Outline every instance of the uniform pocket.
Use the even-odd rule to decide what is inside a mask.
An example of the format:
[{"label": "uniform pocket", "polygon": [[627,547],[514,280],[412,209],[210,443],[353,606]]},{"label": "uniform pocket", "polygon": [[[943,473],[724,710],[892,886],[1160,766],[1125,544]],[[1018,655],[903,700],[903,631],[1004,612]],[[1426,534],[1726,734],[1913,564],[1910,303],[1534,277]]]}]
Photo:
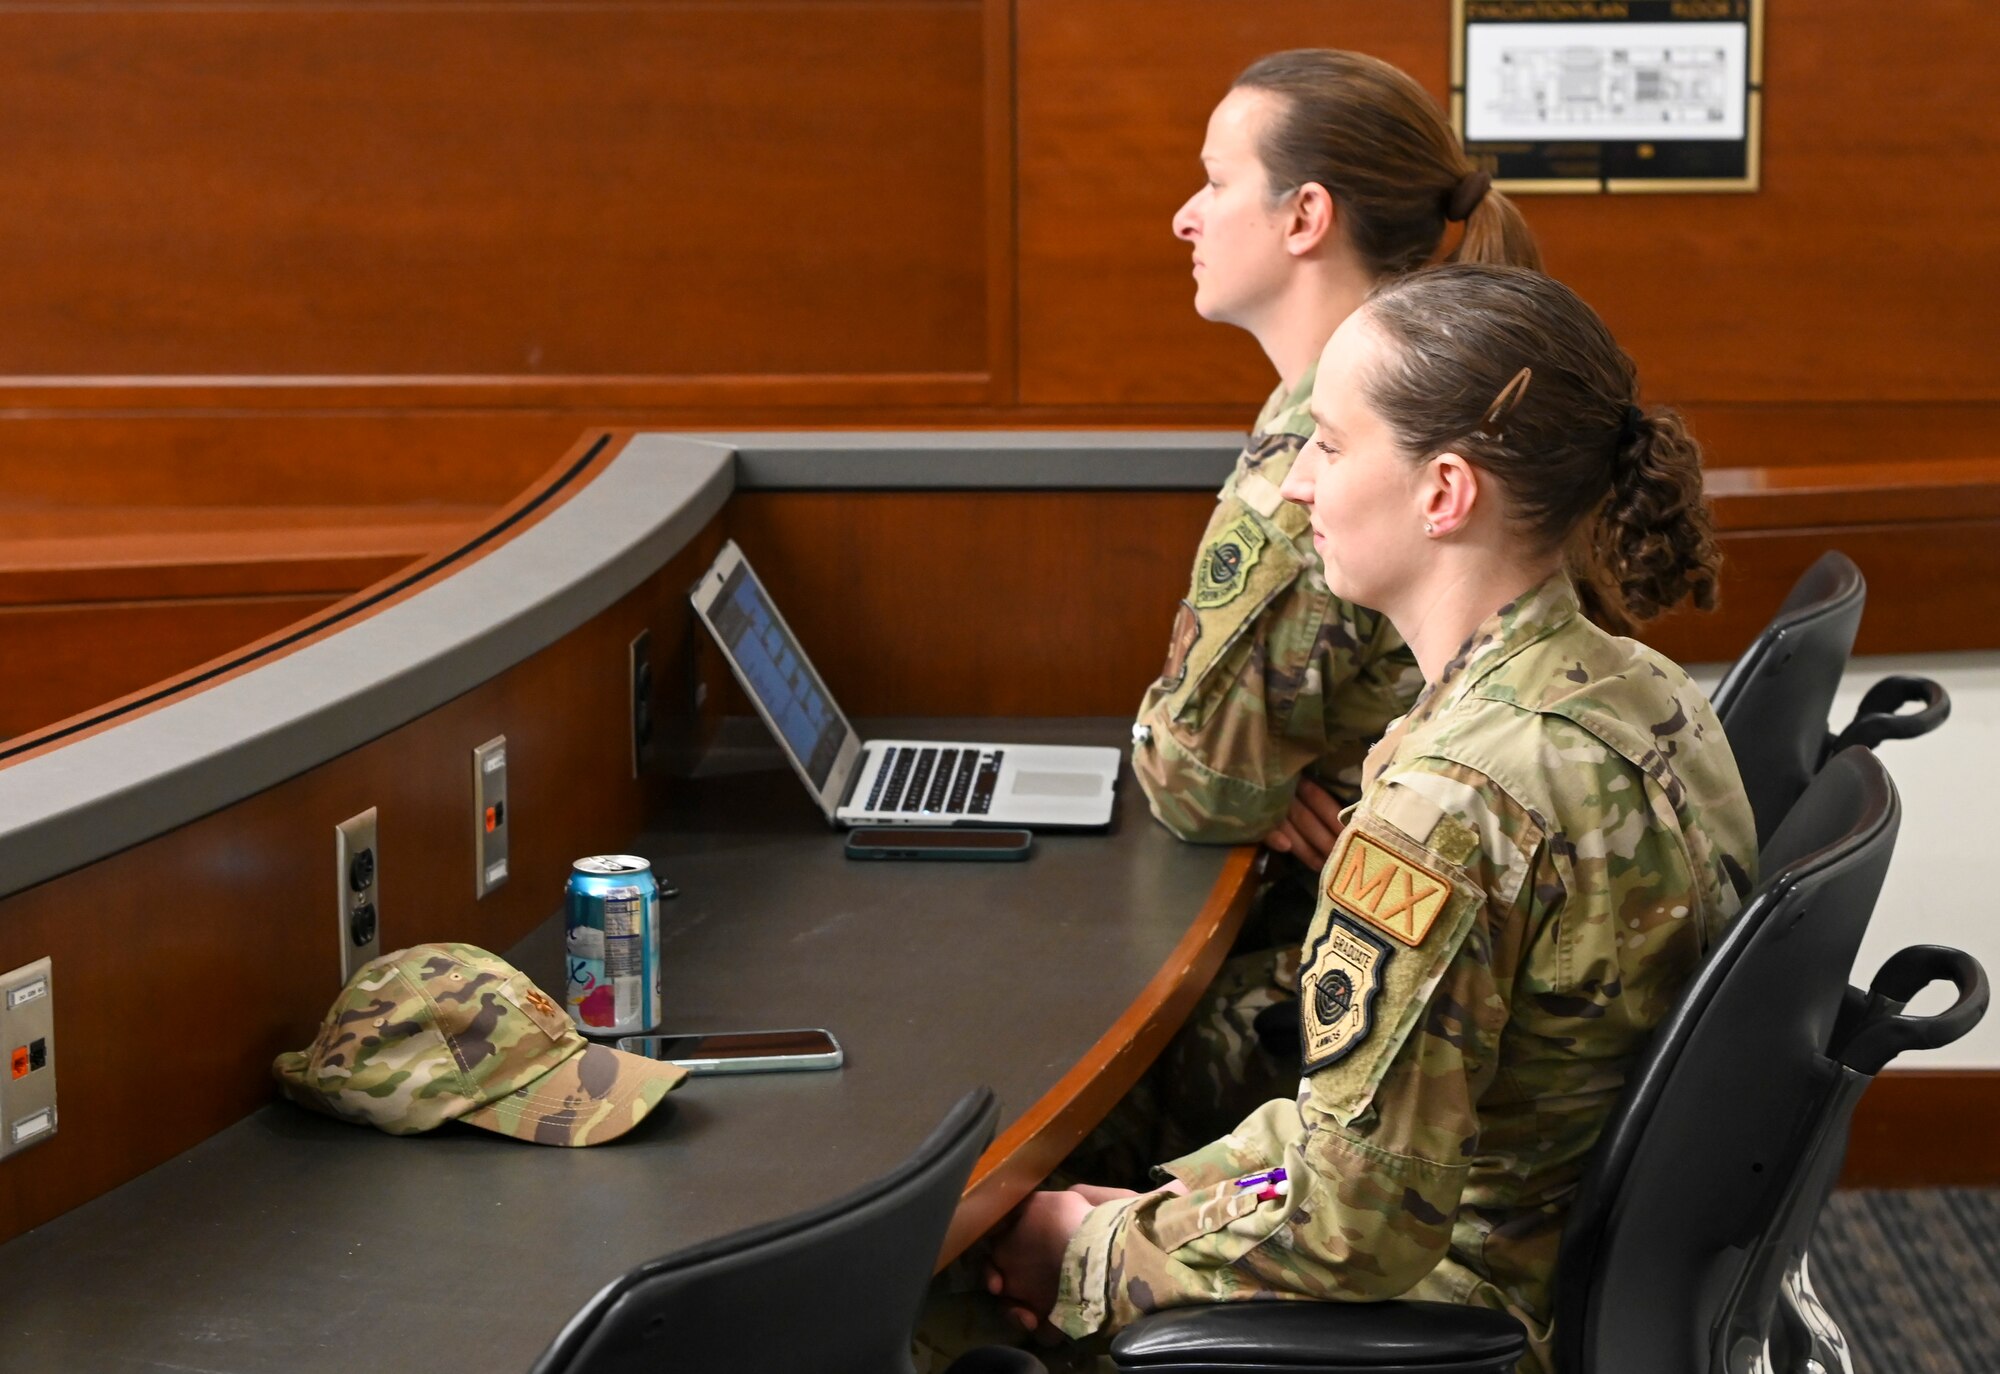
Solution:
[{"label": "uniform pocket", "polygon": [[1228,1265],[1268,1239],[1283,1222],[1289,1208],[1282,1206],[1262,1207],[1255,1189],[1238,1188],[1233,1180],[1162,1205],[1152,1220],[1153,1239],[1160,1249],[1175,1254],[1176,1259],[1200,1267]]}]

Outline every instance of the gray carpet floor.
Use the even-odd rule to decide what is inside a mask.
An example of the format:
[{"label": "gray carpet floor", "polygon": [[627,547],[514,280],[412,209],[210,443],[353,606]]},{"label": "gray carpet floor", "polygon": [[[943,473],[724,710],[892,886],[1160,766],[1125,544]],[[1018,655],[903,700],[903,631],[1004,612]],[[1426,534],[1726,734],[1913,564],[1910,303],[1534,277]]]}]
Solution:
[{"label": "gray carpet floor", "polygon": [[1813,1285],[1851,1343],[1856,1374],[2000,1374],[2000,1190],[1837,1191],[1823,1212],[1811,1254]]}]

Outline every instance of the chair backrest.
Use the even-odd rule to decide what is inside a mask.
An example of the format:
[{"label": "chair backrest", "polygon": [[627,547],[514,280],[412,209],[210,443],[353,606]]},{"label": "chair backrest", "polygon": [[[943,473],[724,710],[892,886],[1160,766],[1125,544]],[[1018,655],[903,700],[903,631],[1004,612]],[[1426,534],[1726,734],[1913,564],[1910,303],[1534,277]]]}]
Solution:
[{"label": "chair backrest", "polygon": [[1764,879],[1644,1050],[1601,1138],[1566,1224],[1558,1270],[1556,1350],[1560,1374],[1699,1374],[1743,1367],[1728,1360],[1747,1341],[1759,1342],[1773,1320],[1780,1251],[1801,1253],[1841,1152],[1859,1077],[1829,1057],[1854,959],[1888,866],[1899,823],[1899,802],[1886,772],[1872,753],[1858,746],[1841,752],[1819,772],[1763,852]]},{"label": "chair backrest", "polygon": [[532,1374],[614,1374],[671,1369],[677,1374],[754,1370],[761,1374],[908,1374],[911,1338],[945,1234],[973,1164],[994,1133],[998,1107],[990,1089],[969,1092],[911,1157],[888,1175],[822,1208],[705,1243],[636,1267],[606,1286],[577,1313],[533,1367]]},{"label": "chair backrest", "polygon": [[1766,844],[1818,769],[1828,747],[1830,709],[1848,662],[1864,607],[1866,586],[1858,567],[1839,551],[1828,551],[1799,578],[1778,613],[1726,673],[1711,700],[1734,753],[1753,812],[1760,846]]}]

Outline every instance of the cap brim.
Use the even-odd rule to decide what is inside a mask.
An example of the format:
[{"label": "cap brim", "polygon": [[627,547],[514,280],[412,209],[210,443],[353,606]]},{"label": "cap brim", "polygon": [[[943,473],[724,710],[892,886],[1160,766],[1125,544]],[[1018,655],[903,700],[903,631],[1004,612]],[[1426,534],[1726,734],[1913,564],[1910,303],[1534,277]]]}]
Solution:
[{"label": "cap brim", "polygon": [[469,1124],[534,1143],[561,1146],[594,1145],[617,1138],[637,1124],[688,1075],[684,1068],[593,1044],[515,1092],[474,1109],[458,1118]]}]

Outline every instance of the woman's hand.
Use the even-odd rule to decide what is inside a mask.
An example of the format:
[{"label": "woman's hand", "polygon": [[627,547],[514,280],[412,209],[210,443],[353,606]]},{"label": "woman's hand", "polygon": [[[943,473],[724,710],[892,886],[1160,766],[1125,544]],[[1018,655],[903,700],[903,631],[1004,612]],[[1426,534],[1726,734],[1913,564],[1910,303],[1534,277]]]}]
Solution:
[{"label": "woman's hand", "polygon": [[[1081,1191],[1034,1191],[1012,1214],[1011,1222],[994,1238],[986,1277],[988,1290],[1007,1303],[1009,1317],[1031,1333],[1043,1326],[1056,1298],[1061,1263],[1069,1241],[1095,1203]],[[1106,1201],[1131,1194],[1125,1190],[1091,1188],[1090,1193]]]},{"label": "woman's hand", "polygon": [[[1081,1184],[1063,1192],[1045,1191],[1033,1193],[1011,1215],[1011,1222],[994,1237],[986,1272],[987,1289],[1007,1304],[1009,1316],[1029,1332],[1045,1327],[1045,1319],[1054,1303],[1061,1263],[1069,1242],[1090,1208],[1143,1195],[1130,1189]],[[1155,1191],[1180,1195],[1188,1193],[1188,1185],[1176,1178]]]},{"label": "woman's hand", "polygon": [[1341,831],[1340,803],[1310,778],[1300,777],[1285,818],[1264,842],[1269,849],[1292,855],[1316,872],[1324,868]]}]

